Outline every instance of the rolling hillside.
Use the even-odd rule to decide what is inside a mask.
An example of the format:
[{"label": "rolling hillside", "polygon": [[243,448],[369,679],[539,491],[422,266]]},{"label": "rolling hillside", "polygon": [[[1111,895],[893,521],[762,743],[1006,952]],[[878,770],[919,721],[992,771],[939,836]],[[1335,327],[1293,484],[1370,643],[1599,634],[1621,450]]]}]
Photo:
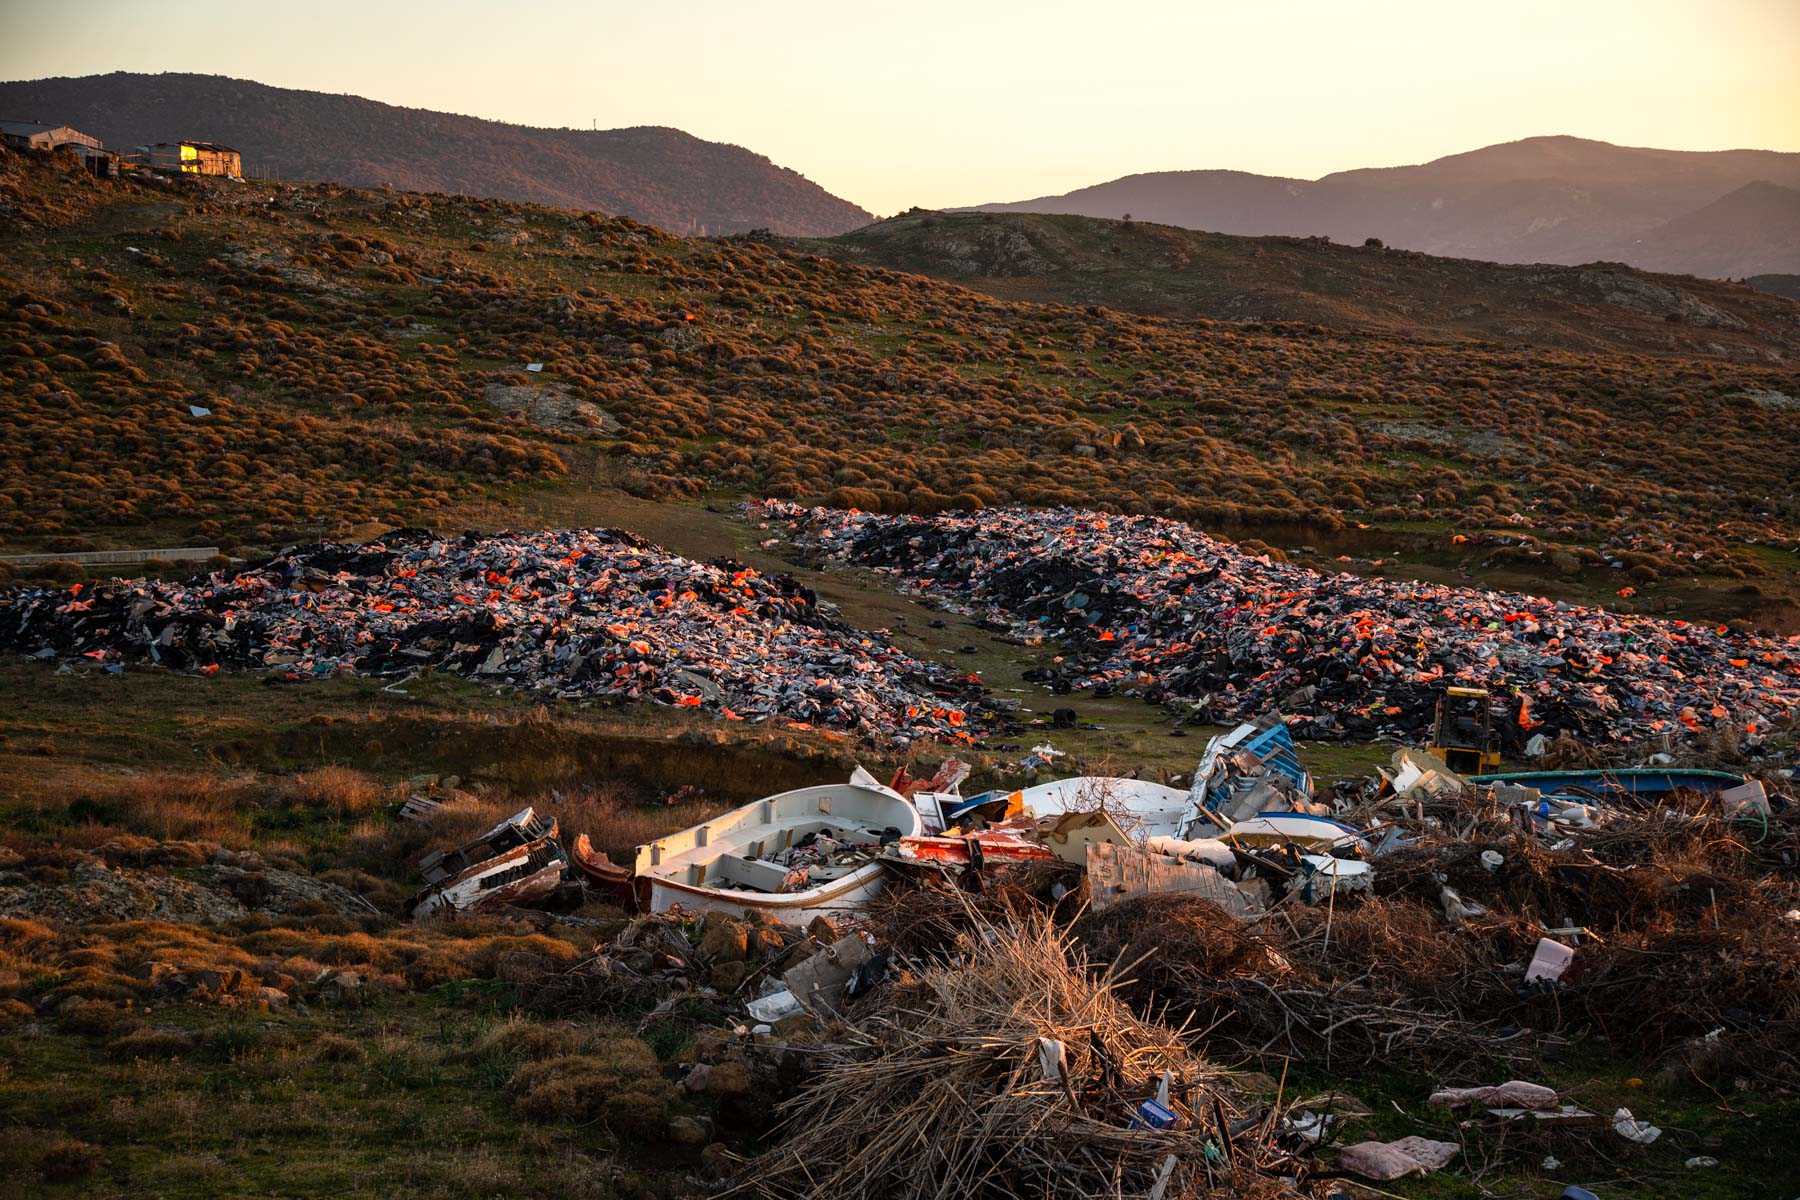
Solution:
[{"label": "rolling hillside", "polygon": [[1502,343],[1640,352],[1794,356],[1800,353],[1800,306],[1739,284],[1651,275],[1610,262],[1581,267],[1504,265],[1293,237],[1247,238],[1150,224],[1065,215],[914,212],[832,239],[810,241],[808,247],[847,261],[910,271],[959,282],[1007,299],[1099,305],[1155,316],[1268,321],[1302,321],[1428,336],[1473,337]]},{"label": "rolling hillside", "polygon": [[0,83],[0,116],[74,125],[119,148],[181,138],[219,141],[242,151],[247,169],[271,169],[276,177],[519,200],[625,215],[680,234],[723,234],[762,228],[802,236],[831,235],[868,223],[871,214],[826,192],[799,174],[741,147],[708,142],[674,129],[651,127],[597,131],[531,128],[420,109],[401,108],[353,96],[272,87],[208,74],[116,74]]},{"label": "rolling hillside", "polygon": [[1699,274],[1702,267],[1723,267],[1721,275],[1742,277],[1757,274],[1800,274],[1800,189],[1756,180],[1705,207],[1656,228],[1620,251],[1652,270]]},{"label": "rolling hillside", "polygon": [[0,152],[0,376],[9,436],[0,449],[0,534],[9,555],[133,547],[215,545],[244,557],[385,523],[452,528],[614,524],[619,491],[649,501],[793,498],[888,513],[1057,504],[1177,517],[1209,532],[1285,546],[1326,566],[1353,555],[1381,570],[1400,552],[1452,578],[1748,620],[1784,634],[1798,628],[1793,360],[1511,346],[1305,322],[1227,323],[1008,301],[942,281],[745,239],[682,239],[622,218],[478,198],[284,184],[95,179],[70,163]]},{"label": "rolling hillside", "polygon": [[1800,274],[1766,274],[1748,277],[1744,282],[1755,289],[1771,294],[1800,300]]},{"label": "rolling hillside", "polygon": [[[1622,258],[1633,265],[1657,268],[1662,262],[1648,251],[1637,254],[1638,240],[1759,180],[1787,188],[1800,186],[1800,154],[1752,150],[1696,152],[1635,148],[1570,137],[1538,137],[1449,156],[1420,165],[1345,171],[1310,181],[1213,170],[1138,174],[1056,196],[975,206],[981,210],[1063,213],[1142,220],[1239,235],[1321,235],[1352,244],[1373,236],[1393,245],[1434,254],[1511,263],[1538,262],[1572,264]],[[1780,241],[1753,224],[1742,230],[1748,256],[1735,248],[1690,254],[1680,270],[1717,277],[1792,270]]]}]

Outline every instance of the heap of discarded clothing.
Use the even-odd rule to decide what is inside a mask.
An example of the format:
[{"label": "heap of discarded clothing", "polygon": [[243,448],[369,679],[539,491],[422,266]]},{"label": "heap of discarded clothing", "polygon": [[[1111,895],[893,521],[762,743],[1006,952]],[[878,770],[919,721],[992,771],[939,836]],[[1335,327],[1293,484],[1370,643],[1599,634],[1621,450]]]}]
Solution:
[{"label": "heap of discarded clothing", "polygon": [[553,530],[444,538],[422,530],[395,530],[363,545],[316,544],[293,549],[262,563],[182,582],[117,581],[66,590],[21,592],[0,600],[0,648],[47,659],[74,655],[115,665],[129,657],[208,674],[223,667],[272,668],[297,679],[346,672],[397,679],[426,668],[552,697],[653,701],[752,722],[778,719],[905,742],[927,736],[972,739],[997,719],[981,702],[981,682],[942,665],[923,663],[830,615],[812,591],[788,577],[770,577],[729,560],[696,563],[616,530]]},{"label": "heap of discarded clothing", "polygon": [[1065,660],[1047,681],[1059,690],[1074,688],[1184,704],[1200,719],[1224,723],[1283,707],[1295,735],[1321,739],[1421,738],[1430,728],[1437,696],[1449,684],[1516,690],[1520,707],[1507,740],[1565,731],[1590,742],[1679,735],[1729,724],[1757,734],[1800,709],[1800,638],[1776,639],[1515,594],[1419,582],[1324,574],[1246,552],[1172,520],[1069,510],[994,509],[921,518],[877,515],[769,502],[763,512],[833,559],[885,572],[944,607],[1008,622],[1023,636],[1053,639],[1065,648]]}]

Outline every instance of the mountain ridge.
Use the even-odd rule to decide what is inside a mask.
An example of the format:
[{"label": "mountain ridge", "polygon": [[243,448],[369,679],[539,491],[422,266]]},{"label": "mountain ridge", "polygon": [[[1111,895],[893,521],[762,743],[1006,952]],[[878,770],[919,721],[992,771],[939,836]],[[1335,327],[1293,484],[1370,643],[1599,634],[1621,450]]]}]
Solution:
[{"label": "mountain ridge", "polygon": [[729,234],[764,228],[797,236],[826,236],[867,224],[873,216],[793,171],[743,147],[707,141],[667,126],[640,126],[609,130],[544,129],[381,102],[350,94],[284,88],[222,76],[187,73],[114,74],[0,82],[0,115],[74,125],[119,148],[181,138],[220,141],[243,151],[246,168],[272,167],[284,178],[482,196],[605,211],[683,234]]},{"label": "mountain ridge", "polygon": [[[1351,244],[1373,236],[1392,246],[1433,254],[1508,263],[1575,264],[1620,258],[1634,266],[1657,267],[1630,257],[1647,234],[1718,201],[1753,180],[1800,188],[1800,153],[1748,149],[1685,151],[1623,146],[1565,135],[1550,135],[1497,144],[1404,166],[1356,168],[1306,180],[1219,169],[1137,173],[1052,196],[971,206],[971,211],[1056,213],[1113,218],[1129,213],[1140,220],[1238,236],[1325,236]],[[1719,277],[1792,271],[1785,253],[1758,256],[1753,248],[1684,258],[1689,273]]]},{"label": "mountain ridge", "polygon": [[1698,262],[1720,262],[1726,266],[1725,274],[1746,277],[1755,275],[1800,273],[1800,189],[1762,180],[1753,180],[1712,203],[1647,232],[1633,248],[1634,254],[1659,271],[1691,273]]}]

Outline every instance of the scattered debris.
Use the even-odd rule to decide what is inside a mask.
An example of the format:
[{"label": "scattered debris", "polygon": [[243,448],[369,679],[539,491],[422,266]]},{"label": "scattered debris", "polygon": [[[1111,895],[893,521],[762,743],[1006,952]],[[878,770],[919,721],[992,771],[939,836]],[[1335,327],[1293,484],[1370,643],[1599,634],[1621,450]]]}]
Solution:
[{"label": "scattered debris", "polygon": [[1322,574],[1211,539],[1174,520],[1063,509],[988,509],[911,518],[768,502],[760,510],[830,557],[897,576],[903,587],[927,591],[940,604],[1008,622],[1025,638],[1054,639],[1064,647],[1058,678],[1069,688],[1117,691],[1192,706],[1209,721],[1240,719],[1272,709],[1297,690],[1314,689],[1289,711],[1293,732],[1316,739],[1426,738],[1444,685],[1516,689],[1518,701],[1497,737],[1500,750],[1519,750],[1535,734],[1569,733],[1596,742],[1679,736],[1730,725],[1756,733],[1800,710],[1800,660],[1795,641],[1519,595],[1421,582]]},{"label": "scattered debris", "polygon": [[1560,979],[1575,955],[1574,949],[1546,937],[1539,940],[1525,973],[1524,980],[1527,985],[1542,982],[1554,983]]},{"label": "scattered debris", "polygon": [[435,851],[419,861],[419,869],[429,886],[407,902],[405,911],[416,919],[446,913],[465,913],[511,905],[528,906],[549,896],[562,882],[569,861],[557,839],[558,829],[555,817],[540,817],[530,806],[503,821],[472,842],[451,851]]},{"label": "scattered debris", "polygon": [[1661,1129],[1647,1122],[1635,1119],[1628,1108],[1619,1108],[1614,1115],[1612,1125],[1615,1132],[1628,1140],[1644,1145],[1654,1143],[1661,1135]]},{"label": "scattered debris", "polygon": [[1126,899],[1152,895],[1192,895],[1209,901],[1236,917],[1249,917],[1261,911],[1263,906],[1211,863],[1136,846],[1101,843],[1088,846],[1087,853],[1090,905],[1098,913]]},{"label": "scattered debris", "polygon": [[1378,1181],[1389,1181],[1413,1174],[1429,1174],[1447,1165],[1461,1150],[1456,1144],[1413,1136],[1386,1143],[1367,1141],[1345,1147],[1338,1157],[1337,1164],[1339,1170]]},{"label": "scattered debris", "polygon": [[420,530],[397,530],[360,545],[322,543],[293,549],[265,563],[187,581],[108,581],[69,590],[29,589],[0,598],[0,647],[115,664],[130,656],[184,671],[230,666],[271,669],[297,680],[345,672],[399,679],[426,667],[551,698],[654,702],[746,721],[772,720],[846,730],[902,745],[925,735],[968,742],[1004,721],[983,702],[981,682],[941,665],[924,663],[839,620],[804,585],[728,562],[700,563],[671,554],[617,530],[568,530],[442,538]]},{"label": "scattered debris", "polygon": [[1441,1090],[1432,1094],[1428,1103],[1455,1108],[1468,1105],[1487,1107],[1514,1107],[1535,1110],[1551,1110],[1559,1104],[1559,1097],[1555,1090],[1538,1084],[1515,1080],[1499,1085]]},{"label": "scattered debris", "polygon": [[[785,990],[807,1009],[825,1016],[834,1016],[847,995],[860,993],[868,986],[856,987],[857,981],[885,969],[885,960],[879,957],[862,934],[850,933],[824,947],[821,951],[806,958],[782,976]],[[881,967],[870,967],[879,960]]]}]

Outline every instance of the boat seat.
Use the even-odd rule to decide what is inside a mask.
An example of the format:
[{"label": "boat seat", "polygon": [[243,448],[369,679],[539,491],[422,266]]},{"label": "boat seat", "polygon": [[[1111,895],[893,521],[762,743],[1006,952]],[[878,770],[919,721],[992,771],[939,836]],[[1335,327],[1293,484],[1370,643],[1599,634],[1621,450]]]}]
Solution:
[{"label": "boat seat", "polygon": [[767,861],[749,859],[740,854],[726,853],[714,860],[713,869],[716,879],[707,881],[712,886],[735,884],[770,893],[777,892],[787,877],[788,868]]}]

